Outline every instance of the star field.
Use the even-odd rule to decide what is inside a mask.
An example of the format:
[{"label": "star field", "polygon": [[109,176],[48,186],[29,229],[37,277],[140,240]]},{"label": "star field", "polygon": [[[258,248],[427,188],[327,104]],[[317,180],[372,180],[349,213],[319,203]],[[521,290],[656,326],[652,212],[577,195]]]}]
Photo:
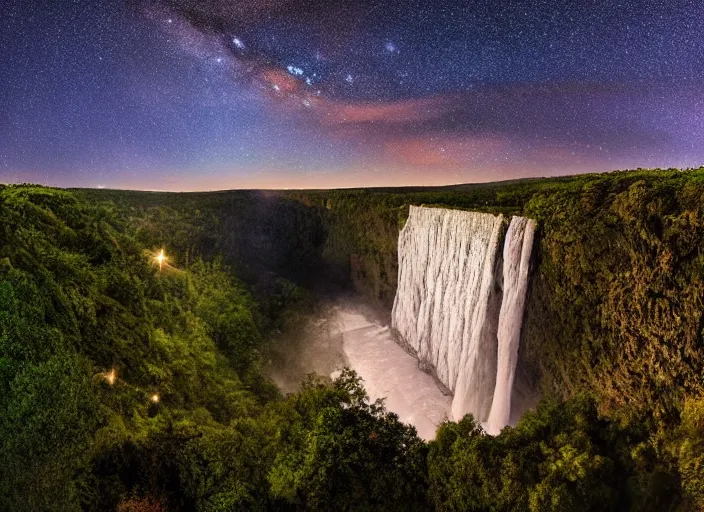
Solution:
[{"label": "star field", "polygon": [[68,1],[64,2],[5,0],[0,21],[0,182],[42,182],[53,185],[182,190],[235,188],[324,187],[459,183],[642,167],[692,167],[704,164],[704,31],[704,4],[695,0],[653,1],[410,1],[190,0]]}]

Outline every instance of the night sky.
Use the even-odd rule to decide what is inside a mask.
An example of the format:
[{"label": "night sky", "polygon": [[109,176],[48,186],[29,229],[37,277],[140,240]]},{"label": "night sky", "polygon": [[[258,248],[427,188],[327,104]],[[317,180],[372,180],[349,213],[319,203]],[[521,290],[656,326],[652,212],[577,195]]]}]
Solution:
[{"label": "night sky", "polygon": [[138,0],[0,0],[0,182],[32,182],[52,185],[167,190],[203,190],[241,188],[303,188],[464,183],[642,167],[697,167],[704,164],[704,5],[701,0],[460,1]]}]

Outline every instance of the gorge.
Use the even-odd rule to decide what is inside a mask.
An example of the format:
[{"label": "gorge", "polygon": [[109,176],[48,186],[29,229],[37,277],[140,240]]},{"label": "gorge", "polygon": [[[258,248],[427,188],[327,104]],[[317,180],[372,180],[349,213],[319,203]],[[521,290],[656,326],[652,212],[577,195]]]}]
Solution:
[{"label": "gorge", "polygon": [[440,423],[448,419],[458,421],[469,413],[492,435],[498,434],[504,426],[515,423],[535,401],[512,400],[530,268],[535,222],[525,217],[497,215],[453,209],[410,206],[407,220],[398,233],[398,284],[389,322],[357,294],[337,298],[308,323],[303,334],[298,330],[297,342],[283,341],[279,345],[287,348],[279,357],[271,375],[279,387],[286,392],[295,391],[304,375],[312,373],[337,377],[345,366],[350,367],[363,379],[365,388],[372,400],[383,399],[386,407],[404,422],[413,425],[422,439],[432,440]]},{"label": "gorge", "polygon": [[[242,510],[288,509],[315,503],[363,503],[382,510],[701,510],[702,419],[702,307],[704,295],[704,171],[639,171],[452,188],[159,194],[102,190],[64,191],[28,185],[0,187],[0,271],[0,418],[1,446],[0,510],[110,510],[164,501],[171,510],[216,509],[225,501]],[[304,381],[294,372],[274,381],[264,372],[278,350],[319,377]],[[281,333],[305,334],[306,322],[312,334],[324,333],[316,345],[302,346]],[[162,270],[153,259],[164,248],[170,264]],[[345,364],[357,369],[326,377]]]}]

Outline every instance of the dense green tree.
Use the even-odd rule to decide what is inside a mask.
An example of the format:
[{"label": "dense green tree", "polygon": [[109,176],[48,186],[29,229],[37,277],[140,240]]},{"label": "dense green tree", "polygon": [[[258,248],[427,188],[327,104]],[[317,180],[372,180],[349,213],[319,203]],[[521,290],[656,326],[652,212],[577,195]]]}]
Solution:
[{"label": "dense green tree", "polygon": [[0,510],[43,510],[108,509],[137,492],[153,492],[149,479],[168,479],[169,471],[157,476],[151,469],[135,479],[128,468],[144,468],[142,461],[168,438],[178,439],[179,426],[203,417],[210,418],[211,429],[227,431],[229,422],[258,414],[264,401],[277,395],[258,370],[261,337],[253,319],[254,303],[242,286],[220,265],[195,262],[191,269],[166,268],[160,273],[143,247],[130,236],[130,228],[116,219],[109,207],[96,207],[77,200],[72,194],[40,187],[0,187],[0,214],[3,218],[0,251],[0,445]]},{"label": "dense green tree", "polygon": [[418,438],[414,428],[400,423],[396,415],[386,412],[381,402],[370,402],[354,372],[347,370],[329,387],[315,380],[309,380],[301,393],[290,397],[284,406],[279,451],[269,477],[274,495],[285,500],[300,510],[424,510],[428,508],[426,493],[426,449],[424,443]]},{"label": "dense green tree", "polygon": [[512,510],[553,511],[664,510],[678,499],[668,486],[659,486],[660,495],[651,488],[653,502],[645,504],[636,500],[640,497],[633,494],[628,480],[643,477],[631,459],[631,453],[620,451],[629,434],[616,424],[599,417],[593,400],[582,396],[563,402],[544,401],[535,411],[527,413],[515,428],[506,428],[496,437],[487,436],[469,415],[457,423],[448,422],[439,429],[436,440],[430,443],[429,463],[430,495],[437,510],[507,511]]}]

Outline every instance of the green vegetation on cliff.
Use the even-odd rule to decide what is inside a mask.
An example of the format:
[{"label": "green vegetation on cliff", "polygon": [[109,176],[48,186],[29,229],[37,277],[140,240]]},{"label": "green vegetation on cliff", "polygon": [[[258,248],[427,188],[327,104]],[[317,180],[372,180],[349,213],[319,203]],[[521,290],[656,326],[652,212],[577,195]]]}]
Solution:
[{"label": "green vegetation on cliff", "polygon": [[[150,239],[109,207],[89,205],[71,193],[30,186],[0,187],[0,502],[0,510],[245,510],[326,508],[325,504],[354,498],[360,507],[393,509],[400,504],[422,507],[425,494],[424,477],[424,445],[411,429],[366,399],[357,377],[346,372],[332,387],[312,381],[301,394],[284,401],[260,371],[266,330],[276,326],[290,302],[291,286],[274,284],[264,311],[255,303],[250,292],[219,261],[207,262],[191,254],[190,265],[168,264],[160,271],[153,258],[159,246],[144,246],[138,238]],[[347,467],[338,458],[343,453],[348,457]],[[385,492],[387,485],[398,489],[395,494]]]},{"label": "green vegetation on cliff", "polygon": [[541,227],[539,265],[534,277],[525,337],[533,361],[540,365],[546,391],[568,395],[585,388],[596,391],[605,412],[636,414],[649,411],[657,421],[667,423],[678,418],[685,397],[699,396],[704,390],[704,332],[704,173],[661,172],[630,175],[607,175],[564,191],[537,194],[525,205],[525,213],[537,219]]}]

